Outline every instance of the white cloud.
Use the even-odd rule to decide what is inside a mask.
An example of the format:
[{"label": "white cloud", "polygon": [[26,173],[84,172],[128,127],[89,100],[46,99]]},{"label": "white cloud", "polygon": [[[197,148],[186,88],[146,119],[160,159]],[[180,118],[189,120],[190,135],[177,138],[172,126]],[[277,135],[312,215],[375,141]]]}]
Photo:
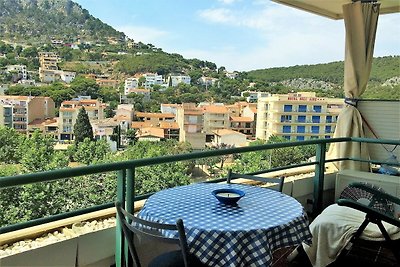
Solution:
[{"label": "white cloud", "polygon": [[224,4],[228,5],[232,4],[238,0],[218,0],[218,2],[220,2]]},{"label": "white cloud", "polygon": [[265,6],[258,4],[258,9],[237,11],[232,9],[212,9],[204,10],[198,14],[208,22],[233,26],[249,30],[257,41],[256,43],[249,43],[247,50],[240,49],[233,46],[229,49],[225,49],[221,51],[216,50],[207,52],[203,51],[199,53],[210,60],[231,70],[249,70],[257,68],[264,68],[305,64],[310,64],[334,61],[343,60],[344,50],[344,31],[343,22],[334,21],[290,8],[282,6],[272,5]]},{"label": "white cloud", "polygon": [[216,23],[229,24],[233,24],[235,25],[234,15],[233,15],[231,10],[230,9],[222,8],[217,8],[213,9],[208,9],[199,11],[199,16],[209,22]]},{"label": "white cloud", "polygon": [[134,40],[143,42],[144,43],[150,43],[154,44],[158,42],[161,38],[165,38],[171,34],[167,31],[163,31],[155,28],[140,26],[136,26],[123,25],[115,27],[118,31],[123,31],[126,35]]}]

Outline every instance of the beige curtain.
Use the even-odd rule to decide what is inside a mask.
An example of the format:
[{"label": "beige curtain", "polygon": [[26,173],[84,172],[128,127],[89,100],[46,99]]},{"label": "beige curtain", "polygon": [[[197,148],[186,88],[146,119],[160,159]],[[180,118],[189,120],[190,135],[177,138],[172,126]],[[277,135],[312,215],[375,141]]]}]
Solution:
[{"label": "beige curtain", "polygon": [[[333,137],[364,137],[363,124],[361,115],[357,109],[357,101],[364,92],[370,75],[377,24],[380,4],[378,3],[362,3],[359,1],[343,5],[343,11],[346,33],[344,73],[344,88],[346,100],[346,104],[339,116],[335,132]],[[332,158],[351,157],[368,159],[369,157],[366,144],[354,142],[332,144],[329,150],[327,157]],[[368,171],[370,164],[352,161],[344,161],[336,163],[338,170],[349,169]]]}]

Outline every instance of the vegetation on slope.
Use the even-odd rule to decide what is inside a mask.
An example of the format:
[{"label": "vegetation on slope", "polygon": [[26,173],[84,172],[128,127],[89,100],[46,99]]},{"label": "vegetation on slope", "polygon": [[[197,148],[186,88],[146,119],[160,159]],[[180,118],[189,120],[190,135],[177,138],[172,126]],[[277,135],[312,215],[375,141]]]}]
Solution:
[{"label": "vegetation on slope", "polygon": [[49,37],[62,39],[71,41],[80,38],[87,41],[94,40],[106,40],[103,38],[112,37],[119,39],[124,39],[125,35],[94,17],[90,15],[88,11],[70,0],[0,0],[0,37],[12,40],[28,40],[32,42],[41,41],[48,41]]}]

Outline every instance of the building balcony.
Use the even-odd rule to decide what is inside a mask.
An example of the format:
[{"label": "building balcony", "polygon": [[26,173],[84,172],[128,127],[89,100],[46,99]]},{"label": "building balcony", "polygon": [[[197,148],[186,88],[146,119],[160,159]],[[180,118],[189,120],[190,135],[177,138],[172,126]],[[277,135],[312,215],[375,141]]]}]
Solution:
[{"label": "building balcony", "polygon": [[[122,256],[121,229],[115,225],[113,202],[101,204],[33,220],[0,227],[0,262],[6,266],[10,265],[51,266],[61,265],[76,266],[109,266],[115,263],[118,266],[122,266]],[[299,142],[278,143],[252,147],[224,149],[186,154],[134,160],[79,167],[74,168],[0,178],[0,186],[2,190],[26,185],[73,178],[88,175],[103,175],[107,173],[115,173],[117,198],[122,203],[133,203],[127,207],[131,212],[140,210],[144,201],[149,195],[139,196],[133,196],[133,190],[126,190],[122,188],[134,188],[135,170],[142,167],[197,159],[275,149],[279,148],[309,145],[314,145],[317,151],[315,160],[288,166],[281,166],[264,171],[256,172],[251,174],[263,173],[273,176],[286,175],[284,193],[292,196],[298,200],[309,213],[315,216],[325,207],[334,202],[335,181],[337,174],[329,162],[346,160],[376,163],[378,161],[354,158],[336,159],[325,161],[324,155],[328,144],[336,142],[380,143],[398,146],[400,141],[396,140],[384,140],[353,138],[341,138],[337,139],[330,139],[310,140]],[[64,235],[68,237],[58,242],[35,247],[33,246],[23,249],[19,247],[20,252],[5,255],[5,244],[18,243],[20,247],[27,243],[27,239],[39,237],[47,234],[49,239],[54,239],[56,235]],[[88,230],[88,224],[96,225],[95,220],[100,221],[104,227],[99,230]],[[225,177],[211,179],[209,182],[216,183],[225,182]],[[55,234],[50,234],[57,229],[61,229]],[[44,201],[42,206],[47,206]],[[103,223],[106,217],[107,223]]]}]

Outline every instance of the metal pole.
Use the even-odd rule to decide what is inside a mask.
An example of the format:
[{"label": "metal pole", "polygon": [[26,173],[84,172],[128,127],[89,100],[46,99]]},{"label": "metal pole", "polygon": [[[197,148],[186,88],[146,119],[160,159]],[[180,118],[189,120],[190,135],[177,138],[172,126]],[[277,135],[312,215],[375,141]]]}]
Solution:
[{"label": "metal pole", "polygon": [[[116,215],[116,240],[115,259],[116,267],[122,267],[123,265],[122,263],[124,247],[125,239],[124,241],[121,225],[120,226],[118,215]],[[119,170],[117,176],[117,199],[121,204],[124,208],[125,198],[125,194],[124,190],[125,180],[126,173],[125,170]]]},{"label": "metal pole", "polygon": [[326,144],[324,143],[319,143],[318,146],[316,153],[316,160],[317,164],[315,166],[315,174],[313,182],[314,182],[314,187],[313,194],[314,198],[313,203],[313,215],[317,215],[318,214],[322,211],[323,203],[323,196],[324,182],[325,162]]}]

